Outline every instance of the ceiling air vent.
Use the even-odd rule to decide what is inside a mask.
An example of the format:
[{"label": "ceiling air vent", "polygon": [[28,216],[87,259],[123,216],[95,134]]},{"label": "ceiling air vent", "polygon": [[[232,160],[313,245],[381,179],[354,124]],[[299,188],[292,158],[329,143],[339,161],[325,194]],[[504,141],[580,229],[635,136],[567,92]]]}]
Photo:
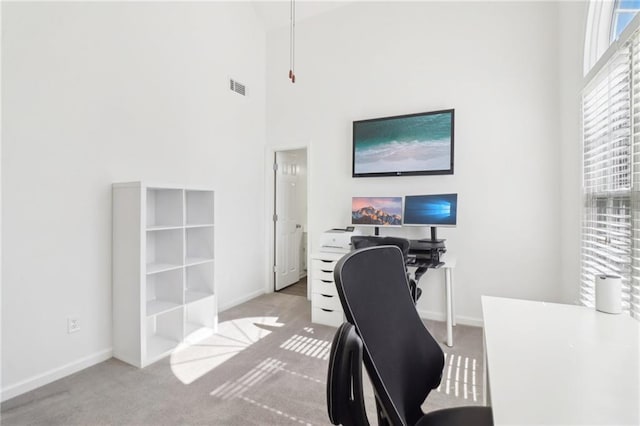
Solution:
[{"label": "ceiling air vent", "polygon": [[235,92],[243,96],[246,96],[246,89],[245,85],[235,80],[231,79],[230,80],[230,89]]}]

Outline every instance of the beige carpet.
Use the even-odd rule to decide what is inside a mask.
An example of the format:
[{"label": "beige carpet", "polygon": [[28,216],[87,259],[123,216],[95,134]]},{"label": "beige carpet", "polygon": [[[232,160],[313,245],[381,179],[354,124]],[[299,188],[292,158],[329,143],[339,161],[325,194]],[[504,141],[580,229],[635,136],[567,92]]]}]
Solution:
[{"label": "beige carpet", "polygon": [[[186,348],[145,369],[138,369],[114,359],[105,362],[13,399],[2,404],[2,425],[327,425],[325,390],[329,347],[335,328],[310,323],[310,305],[306,298],[277,293],[263,296],[220,314],[220,333],[205,340],[198,345]],[[480,404],[482,400],[482,349],[481,330],[473,327],[456,326],[454,335],[456,346],[447,350],[447,363],[441,388],[431,393],[423,409],[429,410],[451,406]],[[444,340],[444,330],[441,323],[431,323],[427,325],[438,340]],[[371,389],[367,386],[366,392],[371,424],[376,424]]]},{"label": "beige carpet", "polygon": [[307,276],[304,276],[297,282],[279,291],[279,293],[307,297]]}]

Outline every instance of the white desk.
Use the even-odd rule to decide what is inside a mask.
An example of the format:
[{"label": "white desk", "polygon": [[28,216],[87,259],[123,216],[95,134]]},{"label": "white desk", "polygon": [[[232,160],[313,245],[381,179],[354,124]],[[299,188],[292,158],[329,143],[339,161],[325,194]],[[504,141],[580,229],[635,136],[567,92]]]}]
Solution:
[{"label": "white desk", "polygon": [[[324,252],[320,251],[311,254],[311,272],[312,322],[335,326],[339,326],[343,320],[343,313],[340,305],[324,306],[322,302],[328,300],[327,297],[334,297],[337,302],[337,292],[333,278],[333,269],[339,259],[347,253]],[[445,286],[445,300],[447,333],[446,346],[453,347],[453,326],[456,326],[452,271],[456,265],[456,259],[452,257],[442,257],[444,265],[438,268],[444,270]],[[430,268],[423,276],[427,275],[431,271],[437,271]],[[415,267],[408,265],[410,269]],[[316,293],[319,297],[314,297]]]},{"label": "white desk", "polygon": [[603,313],[585,307],[482,296],[484,322],[485,358],[485,397],[492,407],[495,425],[591,425],[595,424],[612,425],[640,424],[640,323],[626,315],[614,315]]}]

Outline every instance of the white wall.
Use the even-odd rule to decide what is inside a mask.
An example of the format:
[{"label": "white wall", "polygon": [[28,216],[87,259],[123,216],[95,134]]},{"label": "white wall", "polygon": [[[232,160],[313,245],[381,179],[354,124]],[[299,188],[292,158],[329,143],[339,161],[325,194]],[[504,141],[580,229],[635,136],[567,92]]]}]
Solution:
[{"label": "white wall", "polygon": [[[448,252],[459,260],[455,275],[457,311],[462,321],[477,323],[481,317],[480,294],[555,301],[561,299],[560,228],[559,206],[561,195],[559,76],[559,37],[558,4],[545,2],[410,2],[358,3],[300,22],[296,28],[296,84],[289,83],[289,32],[287,27],[267,33],[267,144],[276,145],[289,140],[312,140],[313,152],[310,168],[310,246],[316,250],[319,232],[348,223],[351,195],[395,195],[455,192],[459,194],[458,228],[438,231],[447,240]],[[455,175],[445,176],[351,179],[351,120],[442,109],[456,108]],[[419,310],[440,316],[444,311],[441,273],[428,273]],[[403,232],[409,236],[418,235],[416,229]]]},{"label": "white wall", "polygon": [[559,2],[559,15],[562,28],[559,41],[559,79],[561,83],[560,113],[562,126],[561,140],[561,188],[560,213],[561,217],[562,301],[566,303],[577,303],[579,298],[580,272],[580,226],[582,218],[582,145],[581,122],[581,92],[583,85],[582,68],[588,1],[578,2]]},{"label": "white wall", "polygon": [[[216,191],[216,277],[220,306],[229,306],[264,291],[264,217],[265,61],[265,35],[249,3],[4,3],[2,18],[2,133],[3,145],[2,168],[2,247],[2,385],[5,398],[108,356],[111,348],[111,182],[134,180],[215,187]],[[247,84],[248,95],[245,99],[229,90],[229,76]],[[80,316],[81,332],[69,335],[66,331],[66,316]]]}]

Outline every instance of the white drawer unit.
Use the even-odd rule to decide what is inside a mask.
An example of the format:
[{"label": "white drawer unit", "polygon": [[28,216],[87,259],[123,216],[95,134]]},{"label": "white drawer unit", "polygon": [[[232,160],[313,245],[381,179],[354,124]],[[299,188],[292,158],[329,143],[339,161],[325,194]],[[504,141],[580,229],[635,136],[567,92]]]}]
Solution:
[{"label": "white drawer unit", "polygon": [[344,322],[343,311],[332,311],[320,308],[312,308],[312,322],[315,323],[338,327]]},{"label": "white drawer unit", "polygon": [[313,278],[312,283],[312,295],[315,294],[331,295],[338,296],[337,289],[333,280],[324,280]]},{"label": "white drawer unit", "polygon": [[312,296],[312,301],[313,307],[317,307],[323,309],[331,311],[338,311],[342,312],[341,303],[337,295],[329,295],[314,293]]},{"label": "white drawer unit", "polygon": [[334,279],[334,269],[338,261],[346,253],[318,252],[311,255],[310,282],[311,284],[312,322],[337,327],[341,325],[344,321],[344,314],[335,284]]},{"label": "white drawer unit", "polygon": [[312,259],[312,269],[315,271],[329,272],[332,274],[336,264],[337,264],[337,260],[319,259]]},{"label": "white drawer unit", "polygon": [[313,273],[313,279],[316,280],[333,283],[334,281],[333,270],[329,272],[327,271],[318,270],[314,270]]}]

